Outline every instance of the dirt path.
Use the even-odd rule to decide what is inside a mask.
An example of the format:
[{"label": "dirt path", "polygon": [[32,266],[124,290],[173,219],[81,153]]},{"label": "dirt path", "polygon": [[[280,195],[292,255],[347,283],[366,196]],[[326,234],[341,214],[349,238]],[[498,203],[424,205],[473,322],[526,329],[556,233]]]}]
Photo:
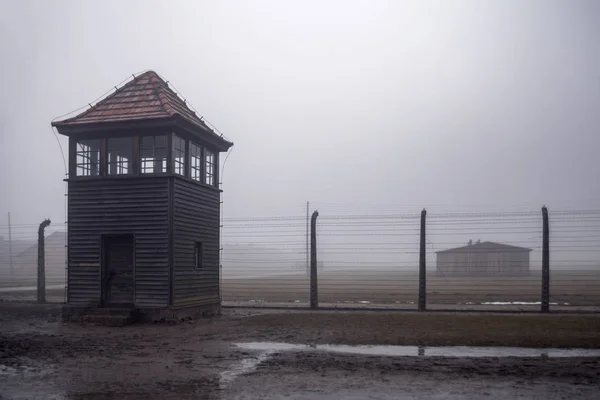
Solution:
[{"label": "dirt path", "polygon": [[[599,339],[598,317],[546,317],[536,320],[528,316],[514,316],[508,319],[479,318],[475,315],[439,315],[435,318],[415,314],[373,313],[323,313],[244,310],[227,310],[223,317],[174,326],[152,325],[121,328],[85,327],[59,322],[59,309],[54,306],[0,304],[0,399],[130,399],[175,398],[179,399],[310,398],[324,399],[347,398],[526,398],[595,398],[600,386],[600,358],[541,359],[495,358],[470,359],[425,357],[382,357],[336,354],[313,350],[295,352],[241,350],[234,343],[253,341],[270,341],[300,343],[359,343],[448,344],[450,339],[471,343],[498,343],[502,337],[508,344],[536,332],[539,339],[530,343],[544,344],[549,338],[542,333],[550,327],[555,331],[560,328],[560,344],[579,343],[596,348]],[[483,334],[486,327],[495,333]]]}]

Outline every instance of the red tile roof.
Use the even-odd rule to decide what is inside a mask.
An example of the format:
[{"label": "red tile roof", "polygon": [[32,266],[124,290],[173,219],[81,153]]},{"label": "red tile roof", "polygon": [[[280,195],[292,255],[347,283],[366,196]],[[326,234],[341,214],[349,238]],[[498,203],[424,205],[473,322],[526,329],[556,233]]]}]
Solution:
[{"label": "red tile roof", "polygon": [[165,118],[173,117],[178,115],[194,125],[215,134],[187,105],[168,85],[155,71],[148,71],[138,76],[87,110],[74,117],[51,123],[55,127],[89,124],[117,122]]}]

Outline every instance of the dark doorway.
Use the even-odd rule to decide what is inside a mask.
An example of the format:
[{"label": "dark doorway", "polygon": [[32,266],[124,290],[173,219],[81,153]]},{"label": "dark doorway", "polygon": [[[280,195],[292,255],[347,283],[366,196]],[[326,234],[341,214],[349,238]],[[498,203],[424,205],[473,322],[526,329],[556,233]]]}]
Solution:
[{"label": "dark doorway", "polygon": [[102,307],[133,307],[134,301],[134,235],[103,235],[102,240],[103,255],[102,270]]}]

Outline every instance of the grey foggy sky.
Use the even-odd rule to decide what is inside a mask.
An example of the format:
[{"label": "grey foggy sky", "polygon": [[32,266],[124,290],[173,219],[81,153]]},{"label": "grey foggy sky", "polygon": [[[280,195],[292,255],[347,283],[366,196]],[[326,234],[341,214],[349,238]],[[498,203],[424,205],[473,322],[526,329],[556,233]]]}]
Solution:
[{"label": "grey foggy sky", "polygon": [[14,224],[33,224],[47,217],[64,222],[64,167],[59,148],[50,126],[51,119],[86,105],[132,74],[151,68],[173,83],[199,112],[236,144],[224,170],[225,216],[301,214],[306,200],[335,212],[348,211],[349,205],[394,205],[398,209],[456,209],[464,212],[467,205],[500,209],[529,208],[599,208],[600,186],[597,155],[600,148],[600,2],[594,1],[277,1],[99,1],[0,1],[0,40],[2,89],[0,93],[0,154],[3,190],[0,200],[0,225],[6,224],[6,212],[11,211]]}]

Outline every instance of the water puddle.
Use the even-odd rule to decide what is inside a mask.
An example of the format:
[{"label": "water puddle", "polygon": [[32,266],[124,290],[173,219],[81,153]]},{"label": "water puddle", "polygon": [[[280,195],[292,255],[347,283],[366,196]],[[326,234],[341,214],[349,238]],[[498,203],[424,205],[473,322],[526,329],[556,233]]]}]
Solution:
[{"label": "water puddle", "polygon": [[238,364],[225,371],[220,374],[220,384],[227,384],[231,382],[236,378],[241,375],[246,374],[255,370],[258,365],[263,362],[267,360],[274,351],[265,351],[257,357],[244,359]]},{"label": "water puddle", "polygon": [[235,344],[241,349],[267,352],[300,351],[322,351],[336,353],[382,356],[406,356],[410,357],[417,356],[466,358],[499,357],[547,357],[551,358],[578,357],[600,357],[600,349],[561,349],[547,348],[543,349],[511,347],[487,347],[465,346],[434,347],[420,346],[400,346],[366,345],[355,346],[343,345],[309,345],[269,342],[250,342]]},{"label": "water puddle", "polygon": [[222,389],[239,377],[252,372],[262,363],[279,352],[319,351],[332,353],[377,356],[406,357],[437,357],[460,358],[509,357],[534,358],[596,357],[600,357],[600,349],[565,349],[547,348],[543,349],[511,347],[486,347],[464,346],[431,347],[425,346],[401,346],[367,345],[352,346],[348,345],[310,345],[274,342],[249,342],[234,344],[239,349],[259,352],[259,354],[242,360],[220,374],[220,385]]},{"label": "water puddle", "polygon": [[227,370],[220,373],[219,378],[219,385],[221,390],[223,390],[238,377],[249,373],[254,371],[260,364],[268,359],[276,351],[268,350],[264,351],[256,357],[243,359],[241,362],[232,366]]},{"label": "water puddle", "polygon": [[[509,302],[503,301],[498,301],[494,302],[484,302],[479,304],[486,305],[541,305],[541,302],[533,302],[513,301],[507,301]],[[549,303],[549,305],[559,305],[558,303],[552,302],[553,303]],[[561,305],[569,305],[568,303],[564,303]]]}]

